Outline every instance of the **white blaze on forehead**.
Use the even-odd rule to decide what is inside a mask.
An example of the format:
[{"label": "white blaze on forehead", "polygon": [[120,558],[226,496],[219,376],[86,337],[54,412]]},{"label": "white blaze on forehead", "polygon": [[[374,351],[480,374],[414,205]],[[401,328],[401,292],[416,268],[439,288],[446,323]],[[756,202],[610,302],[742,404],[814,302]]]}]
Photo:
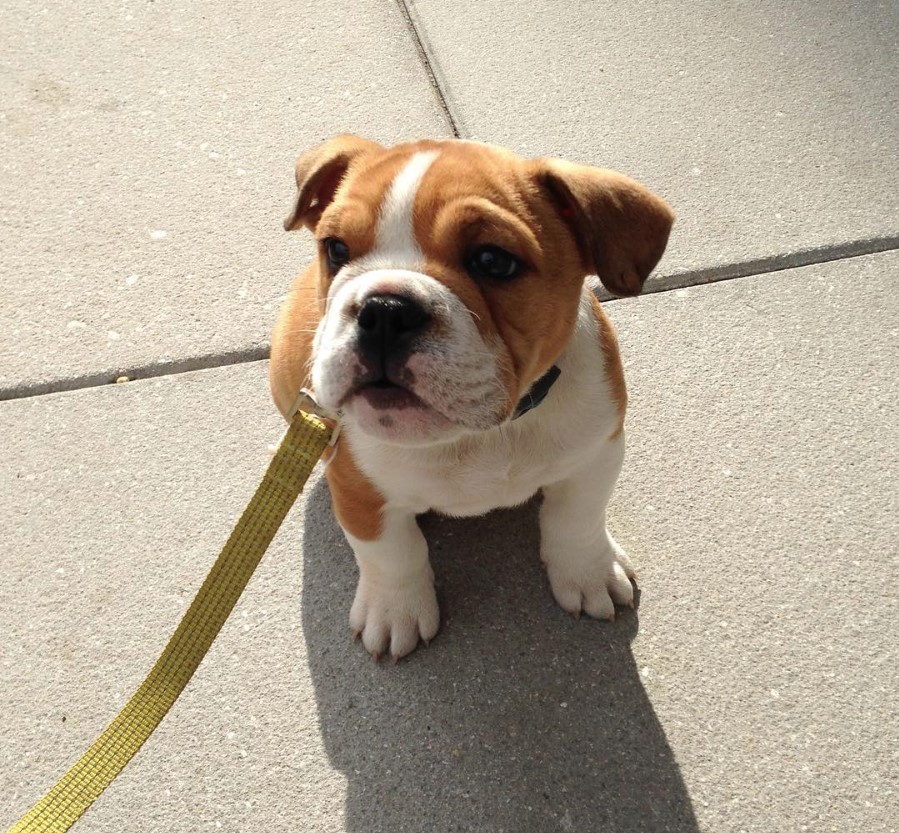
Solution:
[{"label": "white blaze on forehead", "polygon": [[426,172],[440,152],[435,150],[415,153],[393,180],[384,200],[379,214],[375,248],[364,260],[372,259],[388,267],[414,269],[420,268],[423,256],[414,235],[413,220],[413,209],[419,186]]}]

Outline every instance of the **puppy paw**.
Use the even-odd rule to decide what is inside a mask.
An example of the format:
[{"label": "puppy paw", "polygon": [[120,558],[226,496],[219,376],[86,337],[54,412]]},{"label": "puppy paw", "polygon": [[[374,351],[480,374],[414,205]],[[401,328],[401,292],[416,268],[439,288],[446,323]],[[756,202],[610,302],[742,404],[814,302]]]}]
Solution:
[{"label": "puppy paw", "polygon": [[634,589],[632,584],[635,574],[625,554],[616,544],[604,552],[568,552],[562,557],[544,557],[553,594],[559,605],[576,618],[583,612],[594,618],[615,621],[615,605],[634,607]]},{"label": "puppy paw", "polygon": [[429,567],[419,575],[399,581],[361,576],[350,615],[350,626],[355,637],[361,636],[363,644],[377,661],[388,652],[394,662],[413,651],[420,639],[427,644],[436,634],[439,627],[439,610],[433,583],[433,573]]}]

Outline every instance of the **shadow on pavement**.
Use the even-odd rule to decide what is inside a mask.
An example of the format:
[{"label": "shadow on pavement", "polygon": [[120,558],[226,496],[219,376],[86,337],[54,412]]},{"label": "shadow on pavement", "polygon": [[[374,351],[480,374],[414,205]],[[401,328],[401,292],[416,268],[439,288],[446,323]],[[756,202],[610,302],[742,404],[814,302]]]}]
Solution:
[{"label": "shadow on pavement", "polygon": [[440,634],[428,649],[421,648],[397,666],[377,665],[349,637],[347,618],[357,577],[352,554],[333,518],[326,484],[320,480],[307,499],[304,533],[303,625],[324,743],[331,763],[347,777],[346,829],[352,833],[473,832],[481,833],[562,831],[679,833],[698,830],[688,795],[672,753],[640,681],[630,646],[639,626],[636,613],[623,614],[615,625],[572,619],[556,608],[539,562],[535,503],[476,519],[454,520],[426,515],[421,523],[431,547],[443,620]]}]

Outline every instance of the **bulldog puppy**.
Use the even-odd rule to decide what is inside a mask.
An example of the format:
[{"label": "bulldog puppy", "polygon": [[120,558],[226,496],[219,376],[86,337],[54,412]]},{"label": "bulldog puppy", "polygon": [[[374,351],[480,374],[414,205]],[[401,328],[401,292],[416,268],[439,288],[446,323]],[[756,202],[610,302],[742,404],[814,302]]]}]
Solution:
[{"label": "bulldog puppy", "polygon": [[439,615],[427,545],[415,517],[429,509],[453,516],[481,515],[494,508],[521,504],[542,488],[540,553],[556,600],[568,613],[614,620],[616,605],[633,605],[633,569],[606,527],[606,508],[623,460],[626,389],[614,330],[587,281],[594,274],[616,296],[636,296],[664,251],[674,216],[664,201],[622,174],[554,159],[525,160],[502,148],[468,141],[418,141],[389,148],[346,134],[302,155],[296,165],[297,198],[284,227],[314,232],[319,256],[295,282],[281,310],[273,335],[270,378],[274,402],[287,418],[301,387],[311,387],[321,405],[339,414],[342,434],[326,469],[335,513],[358,562],[359,580],[349,624],[376,659],[388,652],[397,660],[438,633]]}]

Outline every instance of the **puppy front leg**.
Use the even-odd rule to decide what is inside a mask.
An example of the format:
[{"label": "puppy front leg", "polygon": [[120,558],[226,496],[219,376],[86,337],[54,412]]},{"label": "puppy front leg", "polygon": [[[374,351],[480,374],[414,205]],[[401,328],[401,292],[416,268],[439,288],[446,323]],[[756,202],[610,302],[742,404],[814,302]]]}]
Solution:
[{"label": "puppy front leg", "polygon": [[428,557],[427,544],[413,514],[390,509],[383,511],[381,534],[376,540],[360,540],[344,529],[346,536],[354,551],[359,569],[359,582],[350,615],[350,625],[355,635],[361,635],[364,646],[378,660],[388,649],[394,661],[411,652],[421,639],[426,643],[436,635],[439,625],[439,612],[434,586],[433,572]]},{"label": "puppy front leg", "polygon": [[338,444],[334,456],[325,470],[337,519],[354,552],[359,569],[359,582],[350,615],[350,625],[356,637],[361,635],[365,648],[377,659],[389,650],[394,660],[410,653],[421,639],[427,642],[436,635],[439,625],[439,613],[426,541],[417,524],[414,513],[387,506],[381,493],[359,468],[353,456],[349,436],[345,433]]},{"label": "puppy front leg", "polygon": [[634,573],[624,552],[614,540],[606,528],[606,507],[621,467],[624,449],[623,435],[607,442],[597,457],[568,479],[544,488],[544,499],[540,511],[541,557],[546,566],[553,593],[560,606],[576,617],[583,611],[596,618],[614,620],[616,604],[633,606],[633,588],[631,583]]}]

